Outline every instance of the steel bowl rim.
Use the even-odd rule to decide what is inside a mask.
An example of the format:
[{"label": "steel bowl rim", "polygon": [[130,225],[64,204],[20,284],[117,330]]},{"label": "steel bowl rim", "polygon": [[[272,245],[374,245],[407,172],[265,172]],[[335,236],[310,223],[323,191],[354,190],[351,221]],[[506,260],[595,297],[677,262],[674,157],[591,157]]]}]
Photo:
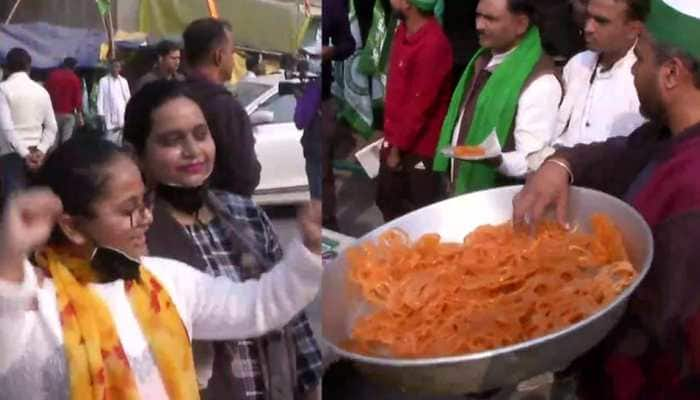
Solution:
[{"label": "steel bowl rim", "polygon": [[[594,193],[606,197],[621,206],[642,224],[643,234],[650,250],[648,256],[640,267],[640,272],[636,280],[629,286],[614,300],[606,306],[582,320],[563,329],[529,340],[508,346],[480,352],[453,356],[410,359],[406,358],[388,358],[368,356],[346,350],[338,346],[322,334],[321,338],[336,354],[354,361],[380,366],[399,367],[419,367],[448,365],[481,360],[514,353],[532,347],[542,344],[554,338],[567,335],[603,316],[626,301],[646,276],[650,268],[654,255],[653,238],[651,230],[642,216],[630,205],[618,198],[601,191],[578,186],[571,186],[571,189]],[[383,227],[378,227],[355,241],[355,243],[362,241],[380,231]],[[484,192],[502,190],[510,188],[522,187],[522,185],[513,185],[482,191]],[[421,210],[417,210],[405,216],[408,216]]]}]

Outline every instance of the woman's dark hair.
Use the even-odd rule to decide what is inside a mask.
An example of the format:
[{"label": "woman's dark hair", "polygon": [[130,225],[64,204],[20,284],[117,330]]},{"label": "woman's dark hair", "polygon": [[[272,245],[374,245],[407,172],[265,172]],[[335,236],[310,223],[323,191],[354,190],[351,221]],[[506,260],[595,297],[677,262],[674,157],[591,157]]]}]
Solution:
[{"label": "woman's dark hair", "polygon": [[186,89],[183,83],[172,80],[158,80],[150,83],[146,85],[131,98],[127,105],[125,113],[125,121],[123,131],[123,137],[125,141],[132,145],[137,154],[141,155],[145,149],[146,141],[152,129],[152,120],[151,116],[154,110],[171,100],[180,97],[184,97],[196,102]]},{"label": "woman's dark hair", "polygon": [[[65,213],[76,216],[90,217],[94,216],[93,204],[104,192],[108,179],[106,172],[110,162],[120,155],[130,157],[128,152],[113,143],[106,140],[90,137],[74,137],[59,146],[47,156],[45,163],[38,172],[34,185],[48,187],[61,199]],[[55,242],[63,238],[59,228],[52,233],[51,242]]]}]

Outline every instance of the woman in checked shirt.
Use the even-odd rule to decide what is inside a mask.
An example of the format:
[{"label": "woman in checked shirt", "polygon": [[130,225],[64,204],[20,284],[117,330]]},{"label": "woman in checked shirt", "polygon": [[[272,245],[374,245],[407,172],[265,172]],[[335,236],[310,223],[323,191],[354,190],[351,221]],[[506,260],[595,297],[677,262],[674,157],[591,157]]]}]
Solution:
[{"label": "woman in checked shirt", "polygon": [[[148,246],[151,254],[170,257],[186,262],[211,275],[222,276],[238,281],[257,278],[282,257],[282,250],[267,215],[250,199],[226,192],[208,189],[207,182],[213,167],[215,147],[202,112],[178,83],[161,81],[148,84],[132,99],[127,108],[124,135],[124,140],[136,149],[147,184],[155,194],[154,223],[148,233]],[[284,328],[262,337],[238,341],[218,342],[194,342],[194,351],[199,381],[204,399],[249,400],[291,400],[313,398],[317,393],[322,371],[321,354],[305,315],[301,313]],[[320,202],[313,206],[320,213]]]}]

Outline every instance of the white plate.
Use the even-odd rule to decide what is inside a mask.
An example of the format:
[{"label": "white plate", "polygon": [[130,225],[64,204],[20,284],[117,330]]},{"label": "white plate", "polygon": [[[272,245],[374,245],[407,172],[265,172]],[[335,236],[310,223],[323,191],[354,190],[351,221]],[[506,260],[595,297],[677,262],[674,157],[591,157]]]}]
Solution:
[{"label": "white plate", "polygon": [[380,139],[363,148],[354,155],[369,177],[373,178],[378,175],[380,166],[380,152],[383,139]]},{"label": "white plate", "polygon": [[481,156],[459,157],[454,154],[455,145],[444,149],[440,152],[447,157],[459,160],[471,161],[484,160],[493,158],[497,157],[502,154],[502,150],[497,136],[495,130],[479,145],[477,145],[485,150],[485,154]]}]

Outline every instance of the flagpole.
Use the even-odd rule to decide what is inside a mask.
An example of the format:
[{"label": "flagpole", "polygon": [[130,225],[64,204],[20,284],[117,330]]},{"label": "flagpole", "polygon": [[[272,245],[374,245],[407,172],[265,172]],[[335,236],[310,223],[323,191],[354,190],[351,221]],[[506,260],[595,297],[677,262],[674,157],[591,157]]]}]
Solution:
[{"label": "flagpole", "polygon": [[209,13],[212,18],[219,18],[219,14],[218,7],[216,1],[217,0],[206,0]]},{"label": "flagpole", "polygon": [[116,52],[114,34],[114,27],[111,6],[107,14],[109,25],[109,29],[110,51],[111,57],[109,57],[113,60],[116,59]]},{"label": "flagpole", "polygon": [[21,1],[22,0],[16,0],[14,5],[9,14],[5,22],[5,24],[9,24],[17,9]]}]

